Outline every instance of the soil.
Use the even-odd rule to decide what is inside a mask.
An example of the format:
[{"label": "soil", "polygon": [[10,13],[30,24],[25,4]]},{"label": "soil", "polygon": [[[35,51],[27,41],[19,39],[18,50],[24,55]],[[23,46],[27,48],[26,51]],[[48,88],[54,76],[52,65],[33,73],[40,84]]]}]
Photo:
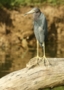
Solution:
[{"label": "soil", "polygon": [[[10,10],[5,8],[1,9],[0,10],[0,47],[4,42],[5,46],[6,46],[8,42],[12,44],[16,44],[21,42],[20,41],[22,42],[23,39],[29,39],[31,38],[32,40],[30,40],[30,44],[34,45],[33,44],[33,38],[35,38],[34,35],[33,30],[32,15],[24,16],[22,15],[25,13],[33,8],[34,7],[22,7],[17,10]],[[43,6],[45,7],[40,7],[41,11],[45,14],[48,21],[48,39],[52,41],[52,40],[56,40],[57,41],[62,40],[62,39],[64,36],[64,29],[63,31],[64,25],[63,26],[64,20],[64,11],[63,13],[64,9],[64,6],[57,7],[47,6],[48,7]]]}]

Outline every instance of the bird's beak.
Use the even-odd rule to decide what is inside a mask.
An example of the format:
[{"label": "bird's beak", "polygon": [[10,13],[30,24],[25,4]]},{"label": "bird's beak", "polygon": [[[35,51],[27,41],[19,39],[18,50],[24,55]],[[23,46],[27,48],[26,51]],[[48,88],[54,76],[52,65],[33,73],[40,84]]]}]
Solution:
[{"label": "bird's beak", "polygon": [[32,10],[24,14],[25,15],[31,14],[35,12],[33,9]]}]

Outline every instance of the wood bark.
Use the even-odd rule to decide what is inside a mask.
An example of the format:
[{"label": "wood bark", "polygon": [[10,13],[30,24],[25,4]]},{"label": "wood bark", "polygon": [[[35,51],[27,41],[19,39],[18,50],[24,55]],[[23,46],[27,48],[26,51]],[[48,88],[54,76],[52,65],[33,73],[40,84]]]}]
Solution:
[{"label": "wood bark", "polygon": [[41,64],[39,64],[35,66],[28,69],[27,67],[23,69],[16,71],[13,72],[5,76],[0,79],[0,90],[39,90],[41,88],[45,88],[49,87],[53,88],[55,86],[60,85],[64,85],[64,58],[47,58],[51,64],[52,65],[46,66],[45,66]]}]

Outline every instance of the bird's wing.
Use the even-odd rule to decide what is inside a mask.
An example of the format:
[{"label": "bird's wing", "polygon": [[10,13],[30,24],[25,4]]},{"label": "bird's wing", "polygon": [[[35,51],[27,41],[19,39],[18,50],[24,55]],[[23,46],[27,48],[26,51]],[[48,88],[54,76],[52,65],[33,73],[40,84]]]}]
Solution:
[{"label": "bird's wing", "polygon": [[44,14],[41,14],[41,19],[40,17],[41,21],[41,24],[39,28],[39,30],[40,42],[44,43],[43,42],[43,40],[44,42],[47,36],[47,23],[46,18]]},{"label": "bird's wing", "polygon": [[41,45],[43,43],[45,38],[44,31],[42,28],[42,27],[37,28],[39,29],[39,36],[40,40],[39,41]]}]

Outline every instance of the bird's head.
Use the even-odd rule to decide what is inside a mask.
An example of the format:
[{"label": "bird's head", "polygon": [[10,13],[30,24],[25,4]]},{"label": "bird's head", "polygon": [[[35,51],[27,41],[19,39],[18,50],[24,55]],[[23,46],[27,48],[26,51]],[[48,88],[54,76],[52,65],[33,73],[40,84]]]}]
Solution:
[{"label": "bird's head", "polygon": [[36,7],[34,8],[28,12],[23,15],[26,15],[35,13],[36,14],[41,12],[39,8]]},{"label": "bird's head", "polygon": [[37,21],[39,16],[40,16],[41,12],[39,8],[36,7],[34,8],[28,12],[23,15],[33,14],[33,20],[36,21]]}]

